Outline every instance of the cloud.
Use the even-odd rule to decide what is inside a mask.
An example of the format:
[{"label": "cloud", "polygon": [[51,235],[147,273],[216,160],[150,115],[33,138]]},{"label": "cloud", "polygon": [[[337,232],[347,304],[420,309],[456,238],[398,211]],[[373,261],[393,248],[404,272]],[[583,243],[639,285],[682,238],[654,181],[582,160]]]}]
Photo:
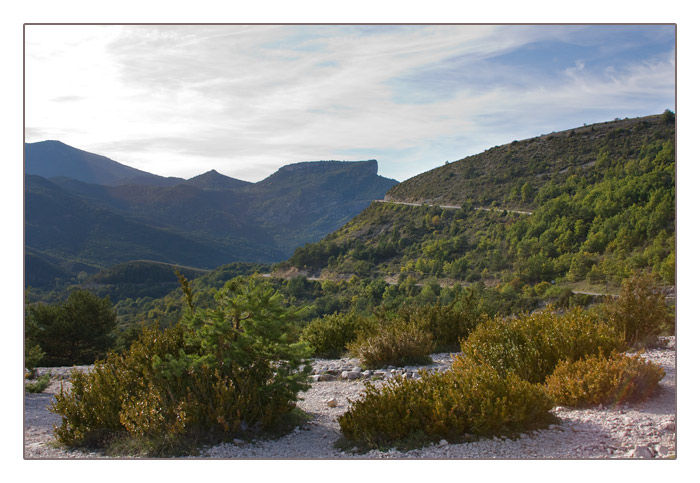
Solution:
[{"label": "cloud", "polygon": [[[673,40],[652,28],[610,28],[583,26],[512,26],[467,25],[413,26],[310,25],[148,26],[107,26],[86,32],[93,42],[86,48],[73,30],[62,44],[56,30],[28,46],[28,126],[35,129],[72,131],[81,149],[108,148],[107,157],[153,172],[188,177],[213,168],[225,174],[251,180],[261,179],[277,167],[292,162],[363,154],[380,160],[380,172],[401,179],[500,142],[559,129],[636,112],[649,114],[674,98]],[[58,79],[53,87],[45,85],[48,78]]]}]

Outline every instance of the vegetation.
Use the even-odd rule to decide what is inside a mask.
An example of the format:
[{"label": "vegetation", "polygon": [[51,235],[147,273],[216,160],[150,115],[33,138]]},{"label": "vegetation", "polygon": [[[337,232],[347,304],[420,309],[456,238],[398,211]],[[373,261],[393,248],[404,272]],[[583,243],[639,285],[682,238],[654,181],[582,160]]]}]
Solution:
[{"label": "vegetation", "polygon": [[631,357],[616,352],[607,357],[600,355],[591,355],[577,361],[563,360],[546,379],[547,392],[556,404],[571,406],[621,404],[640,401],[649,397],[656,388],[658,383],[665,375],[661,367],[636,355]]},{"label": "vegetation", "polygon": [[349,410],[338,418],[344,438],[363,448],[415,447],[445,439],[451,442],[463,442],[473,436],[507,435],[533,429],[552,422],[552,417],[548,412],[553,406],[542,387],[524,381],[512,373],[502,377],[491,367],[471,361],[466,362],[453,370],[440,373],[423,373],[421,379],[392,379],[380,388],[366,383],[364,395],[352,404]]},{"label": "vegetation", "polygon": [[[116,326],[116,315],[109,298],[100,298],[87,291],[78,290],[71,292],[65,302],[53,305],[41,304],[28,305],[25,326],[25,348],[31,360],[30,364],[36,366],[40,363],[49,366],[67,366],[93,363],[97,359],[104,356],[114,343],[113,331]],[[44,356],[37,360],[42,352]]]},{"label": "vegetation", "polygon": [[575,361],[592,354],[602,353],[606,355],[624,348],[624,342],[615,328],[598,319],[595,315],[580,308],[574,308],[558,315],[551,306],[544,310],[511,318],[497,318],[479,325],[462,344],[463,354],[457,357],[453,365],[469,364],[469,360],[486,364],[494,368],[502,376],[512,373],[529,382],[536,383],[543,383],[548,375],[552,373],[559,362],[568,359]]},{"label": "vegetation", "polygon": [[631,347],[636,348],[645,347],[656,342],[658,335],[673,328],[673,319],[665,302],[664,294],[654,287],[653,280],[649,274],[637,273],[622,283],[622,290],[618,298],[609,298],[603,308],[603,312],[608,321],[620,331],[626,343]]},{"label": "vegetation", "polygon": [[49,386],[50,382],[51,374],[45,374],[41,376],[35,381],[31,382],[25,382],[25,390],[30,393],[41,393]]},{"label": "vegetation", "polygon": [[564,180],[572,174],[577,175],[597,164],[601,153],[607,153],[608,158],[623,166],[629,161],[637,159],[646,145],[675,140],[675,118],[671,112],[663,114],[633,119],[618,120],[586,126],[514,142],[493,148],[434,169],[405,181],[388,190],[387,196],[394,200],[421,202],[428,200],[433,203],[459,206],[463,203],[472,201],[480,206],[489,206],[494,202],[499,206],[515,208],[533,208],[541,204],[538,194],[552,180]]},{"label": "vegetation", "polygon": [[112,353],[89,373],[73,372],[71,393],[61,391],[50,410],[62,416],[62,423],[56,430],[58,441],[69,446],[138,447],[148,456],[159,456],[192,451],[197,445],[271,429],[294,409],[298,391],[308,388],[308,366],[304,367],[305,345],[290,341],[288,328],[294,313],[287,308],[281,296],[270,285],[254,279],[234,279],[218,292],[216,309],[194,309],[176,325],[161,331],[155,328],[146,329],[128,351],[122,354]]},{"label": "vegetation", "polygon": [[374,330],[374,325],[369,318],[359,315],[355,312],[346,314],[336,313],[312,320],[302,331],[301,340],[307,343],[315,356],[319,357],[334,358],[340,357],[346,352],[348,344],[353,343],[361,334]]},{"label": "vegetation", "polygon": [[431,334],[421,329],[417,324],[403,321],[399,319],[394,319],[378,326],[376,332],[349,344],[348,348],[353,355],[359,358],[362,364],[369,368],[378,368],[390,365],[399,366],[414,364],[427,364],[432,362],[430,355],[434,350],[435,346]]},{"label": "vegetation", "polygon": [[[572,136],[559,133],[504,147],[425,173],[392,188],[388,194],[393,200],[451,204],[461,209],[375,203],[343,227],[319,242],[298,248],[289,260],[280,266],[330,275],[355,274],[361,277],[392,276],[401,273],[421,281],[433,277],[466,282],[499,280],[534,286],[541,283],[569,284],[584,281],[605,290],[606,286],[617,286],[637,270],[648,269],[656,279],[670,285],[675,282],[675,174],[674,127],[659,116],[608,124],[603,128],[574,130]],[[467,181],[459,173],[478,161],[487,178],[495,176],[490,184],[480,177]],[[526,208],[532,215],[509,211]],[[492,172],[501,168],[504,175]]]}]

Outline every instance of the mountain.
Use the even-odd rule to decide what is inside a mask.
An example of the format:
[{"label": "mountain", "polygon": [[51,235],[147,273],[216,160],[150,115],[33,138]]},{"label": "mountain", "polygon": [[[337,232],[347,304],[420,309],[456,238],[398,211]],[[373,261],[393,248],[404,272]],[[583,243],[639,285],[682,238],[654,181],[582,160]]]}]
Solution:
[{"label": "mountain", "polygon": [[25,174],[36,175],[46,178],[65,177],[88,183],[107,185],[136,184],[147,184],[155,186],[170,186],[183,182],[181,178],[168,178],[159,176],[124,165],[103,156],[87,152],[67,145],[59,141],[49,140],[40,142],[25,144]]},{"label": "mountain", "polygon": [[41,285],[53,282],[60,272],[76,273],[80,271],[93,272],[110,265],[135,259],[147,259],[210,268],[229,262],[236,254],[174,231],[152,226],[92,205],[69,193],[47,180],[38,176],[26,175],[25,180],[25,244],[27,255],[26,282]]},{"label": "mountain", "polygon": [[553,282],[574,287],[616,285],[634,270],[647,269],[669,285],[675,285],[675,116],[668,111],[660,115],[595,124],[522,141],[515,141],[424,173],[390,188],[383,203],[377,202],[319,242],[299,247],[289,260],[277,266],[280,271],[291,268],[332,278],[355,275],[399,280],[445,279],[454,282],[512,283],[517,291],[525,283],[543,290]]},{"label": "mountain", "polygon": [[[605,154],[616,159],[631,159],[637,156],[641,147],[659,139],[673,139],[675,131],[673,113],[632,119],[617,120],[585,126],[509,143],[434,169],[407,180],[389,190],[386,198],[405,202],[426,201],[439,204],[459,205],[467,200],[484,207],[494,202],[512,207],[533,207],[537,204],[530,194],[535,193],[553,178],[571,175],[578,169],[586,170],[594,166],[600,156]],[[522,196],[523,187],[527,184],[527,196]]]},{"label": "mountain", "polygon": [[207,172],[189,179],[182,184],[188,185],[203,189],[230,190],[239,188],[250,185],[251,183],[226,176],[219,173],[215,170],[211,170]]},{"label": "mountain", "polygon": [[[301,163],[284,167],[260,183],[250,183],[227,177],[213,170],[196,177],[167,186],[157,185],[162,181],[140,174],[142,179],[150,180],[150,184],[99,184],[69,177],[70,171],[54,171],[52,180],[30,175],[25,176],[25,247],[32,255],[27,258],[27,280],[50,285],[62,273],[94,272],[114,264],[139,259],[209,268],[236,261],[264,263],[277,262],[289,257],[298,246],[317,240],[341,226],[369,205],[372,200],[382,198],[395,181],[377,175],[377,161],[360,162],[329,161]],[[111,180],[125,179],[134,180],[134,176],[121,177],[124,171],[113,173],[121,166],[106,158],[85,153],[96,173],[112,172]],[[62,145],[57,151],[64,153],[74,149]],[[54,163],[66,167],[68,163]]]}]

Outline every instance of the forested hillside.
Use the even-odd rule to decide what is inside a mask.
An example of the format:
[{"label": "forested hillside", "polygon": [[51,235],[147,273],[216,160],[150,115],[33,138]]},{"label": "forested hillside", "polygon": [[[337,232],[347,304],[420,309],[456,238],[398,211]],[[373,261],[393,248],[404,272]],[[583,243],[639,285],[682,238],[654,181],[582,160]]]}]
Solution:
[{"label": "forested hillside", "polygon": [[[350,222],[318,243],[301,247],[279,269],[294,268],[332,277],[351,275],[388,277],[443,278],[459,281],[512,281],[516,284],[560,283],[616,286],[635,270],[650,269],[664,284],[675,284],[675,131],[673,114],[666,114],[589,126],[502,146],[431,171],[393,187],[386,196],[390,200],[425,203],[422,207],[376,202]],[[436,204],[461,205],[460,209],[439,208]],[[531,214],[516,213],[512,210],[530,210]]]}]

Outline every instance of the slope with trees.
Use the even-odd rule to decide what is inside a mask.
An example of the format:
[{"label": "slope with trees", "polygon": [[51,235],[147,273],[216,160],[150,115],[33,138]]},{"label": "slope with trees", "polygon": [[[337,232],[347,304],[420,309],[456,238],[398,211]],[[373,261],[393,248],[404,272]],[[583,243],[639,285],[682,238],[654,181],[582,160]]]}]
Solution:
[{"label": "slope with trees", "polygon": [[[414,178],[391,189],[386,198],[445,204],[461,203],[462,209],[445,209],[425,203],[421,206],[375,203],[343,227],[317,243],[298,248],[289,260],[279,265],[280,269],[294,268],[331,277],[352,275],[391,277],[403,274],[422,279],[433,277],[467,282],[497,280],[534,285],[544,282],[607,284],[617,285],[635,270],[649,269],[664,283],[672,285],[675,279],[675,146],[673,118],[668,114],[589,127],[550,135],[520,144],[536,145],[543,158],[513,158],[505,148],[466,160],[457,166],[446,166]],[[499,187],[486,181],[464,184],[439,181],[442,176],[479,162],[496,169],[484,176],[497,176],[506,167],[509,174]],[[544,173],[530,176],[528,167],[533,163],[547,167]],[[531,215],[508,210],[525,205],[531,209]],[[591,137],[590,130],[599,136],[591,139],[592,146],[582,142],[581,137]],[[582,160],[577,164],[562,168],[568,158]],[[474,209],[489,201],[492,210]],[[593,149],[597,150],[593,161],[589,161]]]}]

